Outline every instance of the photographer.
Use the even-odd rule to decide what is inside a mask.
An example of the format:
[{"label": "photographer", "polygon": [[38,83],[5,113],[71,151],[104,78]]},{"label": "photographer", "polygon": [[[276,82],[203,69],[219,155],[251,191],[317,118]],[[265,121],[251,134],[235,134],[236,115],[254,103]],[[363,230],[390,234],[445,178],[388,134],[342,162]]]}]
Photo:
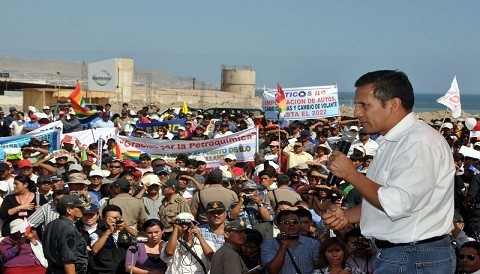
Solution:
[{"label": "photographer", "polygon": [[359,228],[354,228],[346,233],[345,238],[346,238],[350,256],[348,257],[347,264],[354,267],[358,268],[367,274],[374,272],[374,250],[369,241],[363,237],[361,233]]},{"label": "photographer", "polygon": [[279,212],[276,218],[276,223],[280,231],[276,238],[269,239],[261,245],[261,257],[262,265],[266,268],[269,273],[312,273],[315,268],[319,253],[320,246],[318,241],[299,235],[300,231],[300,222],[299,218],[294,211],[288,210],[284,210]]},{"label": "photographer", "polygon": [[98,230],[93,233],[98,233],[98,240],[91,242],[92,246],[91,249],[94,260],[93,273],[115,273],[118,266],[118,271],[124,271],[124,265],[119,265],[125,258],[126,252],[131,242],[131,236],[136,237],[138,233],[136,230],[127,225],[122,216],[122,210],[117,205],[107,205],[102,211],[102,217],[105,223],[105,224],[100,233]]},{"label": "photographer", "polygon": [[238,194],[239,201],[235,202],[230,205],[229,214],[229,219],[235,219],[239,218],[245,220],[247,228],[254,228],[260,231],[266,240],[273,237],[273,228],[270,222],[273,221],[273,210],[268,203],[262,202],[262,198],[260,198],[256,183],[250,181],[242,182],[242,192]]},{"label": "photographer", "polygon": [[187,212],[182,212],[176,216],[173,226],[173,231],[165,247],[161,252],[161,259],[168,264],[166,274],[199,273],[207,273],[210,268],[210,262],[214,256],[213,243],[204,239],[197,227],[198,223],[194,219],[193,215]]}]

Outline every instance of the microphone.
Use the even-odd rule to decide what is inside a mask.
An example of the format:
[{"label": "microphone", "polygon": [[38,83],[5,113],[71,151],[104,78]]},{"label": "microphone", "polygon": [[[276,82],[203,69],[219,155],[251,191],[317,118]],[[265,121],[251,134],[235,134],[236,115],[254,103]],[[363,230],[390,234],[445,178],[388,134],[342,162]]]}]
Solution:
[{"label": "microphone", "polygon": [[[337,142],[338,151],[339,151],[344,154],[347,155],[351,146],[351,138],[342,138],[341,140]],[[335,186],[342,180],[331,173],[330,171],[326,180],[326,185],[330,187]]]}]

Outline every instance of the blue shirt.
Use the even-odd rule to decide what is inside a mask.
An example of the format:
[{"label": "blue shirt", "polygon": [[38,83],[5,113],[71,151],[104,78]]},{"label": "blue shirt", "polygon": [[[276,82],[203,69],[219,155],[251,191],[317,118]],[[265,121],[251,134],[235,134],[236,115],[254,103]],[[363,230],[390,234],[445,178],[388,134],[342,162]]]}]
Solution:
[{"label": "blue shirt", "polygon": [[223,245],[225,241],[224,237],[224,233],[223,233],[219,236],[216,235],[214,231],[209,225],[208,223],[206,224],[200,225],[198,228],[204,239],[210,241],[214,243],[214,247],[212,247],[215,251],[219,249]]},{"label": "blue shirt", "polygon": [[[302,273],[312,273],[316,267],[315,265],[319,256],[320,245],[318,241],[313,239],[308,238],[301,235],[295,248],[288,247],[298,267]],[[277,253],[280,248],[280,246],[276,238],[273,238],[268,240],[261,245],[261,262],[264,267],[266,265],[273,260]],[[286,253],[285,258],[284,265],[278,274],[286,274],[297,273],[288,253]]]}]

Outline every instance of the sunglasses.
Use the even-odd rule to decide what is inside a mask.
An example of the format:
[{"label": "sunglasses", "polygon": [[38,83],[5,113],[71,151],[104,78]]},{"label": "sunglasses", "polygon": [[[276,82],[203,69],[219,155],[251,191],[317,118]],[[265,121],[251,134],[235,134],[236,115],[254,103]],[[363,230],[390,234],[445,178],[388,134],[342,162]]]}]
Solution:
[{"label": "sunglasses", "polygon": [[459,259],[462,260],[466,257],[469,261],[473,261],[475,259],[475,255],[467,254],[459,254]]},{"label": "sunglasses", "polygon": [[110,166],[110,168],[121,168],[121,166]]},{"label": "sunglasses", "polygon": [[286,221],[281,221],[278,223],[285,225],[295,224],[296,225],[300,224],[300,221],[296,220],[284,220]]}]

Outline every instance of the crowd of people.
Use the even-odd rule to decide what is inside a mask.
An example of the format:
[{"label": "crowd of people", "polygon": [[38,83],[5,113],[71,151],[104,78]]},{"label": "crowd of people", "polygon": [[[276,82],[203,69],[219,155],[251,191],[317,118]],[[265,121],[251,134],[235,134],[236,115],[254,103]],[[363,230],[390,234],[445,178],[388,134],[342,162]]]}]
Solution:
[{"label": "crowd of people", "polygon": [[[169,140],[202,140],[221,137],[249,128],[257,127],[259,147],[253,162],[238,162],[235,154],[227,154],[219,167],[208,168],[205,156],[180,154],[174,160],[153,157],[147,153],[141,153],[137,161],[125,160],[114,153],[115,139],[109,139],[99,152],[96,142],[84,148],[76,141],[61,143],[65,153],[50,153],[50,143],[34,138],[21,149],[22,159],[6,159],[0,164],[1,232],[0,252],[3,273],[332,273],[398,273],[392,268],[385,268],[384,262],[403,267],[408,274],[412,265],[422,266],[425,273],[480,273],[480,172],[479,159],[464,156],[459,151],[463,145],[480,151],[480,143],[473,142],[464,124],[449,119],[423,122],[414,117],[408,97],[403,95],[406,75],[395,70],[368,73],[357,81],[355,117],[335,117],[291,122],[283,129],[273,122],[245,112],[236,118],[226,113],[220,119],[189,113],[179,115],[170,110],[161,117],[153,104],[134,112],[125,102],[119,114],[112,114],[111,105],[105,105],[96,121],[90,127],[116,127],[120,135]],[[56,118],[46,106],[41,115],[32,110],[26,115],[11,107],[7,116],[0,112],[1,136],[15,136],[57,120],[62,121],[64,134],[85,129],[73,110],[64,109]],[[166,125],[152,134],[135,127],[139,123],[180,119],[186,120],[174,135]],[[408,251],[441,250],[446,257],[424,256],[422,263],[402,262],[398,247]],[[345,139],[352,140],[350,149],[345,155],[336,151],[338,142]],[[333,186],[326,183],[330,172],[340,178]],[[444,271],[433,270],[439,261],[445,261]],[[401,87],[391,92],[391,86]],[[96,163],[101,153],[102,162]]]}]

